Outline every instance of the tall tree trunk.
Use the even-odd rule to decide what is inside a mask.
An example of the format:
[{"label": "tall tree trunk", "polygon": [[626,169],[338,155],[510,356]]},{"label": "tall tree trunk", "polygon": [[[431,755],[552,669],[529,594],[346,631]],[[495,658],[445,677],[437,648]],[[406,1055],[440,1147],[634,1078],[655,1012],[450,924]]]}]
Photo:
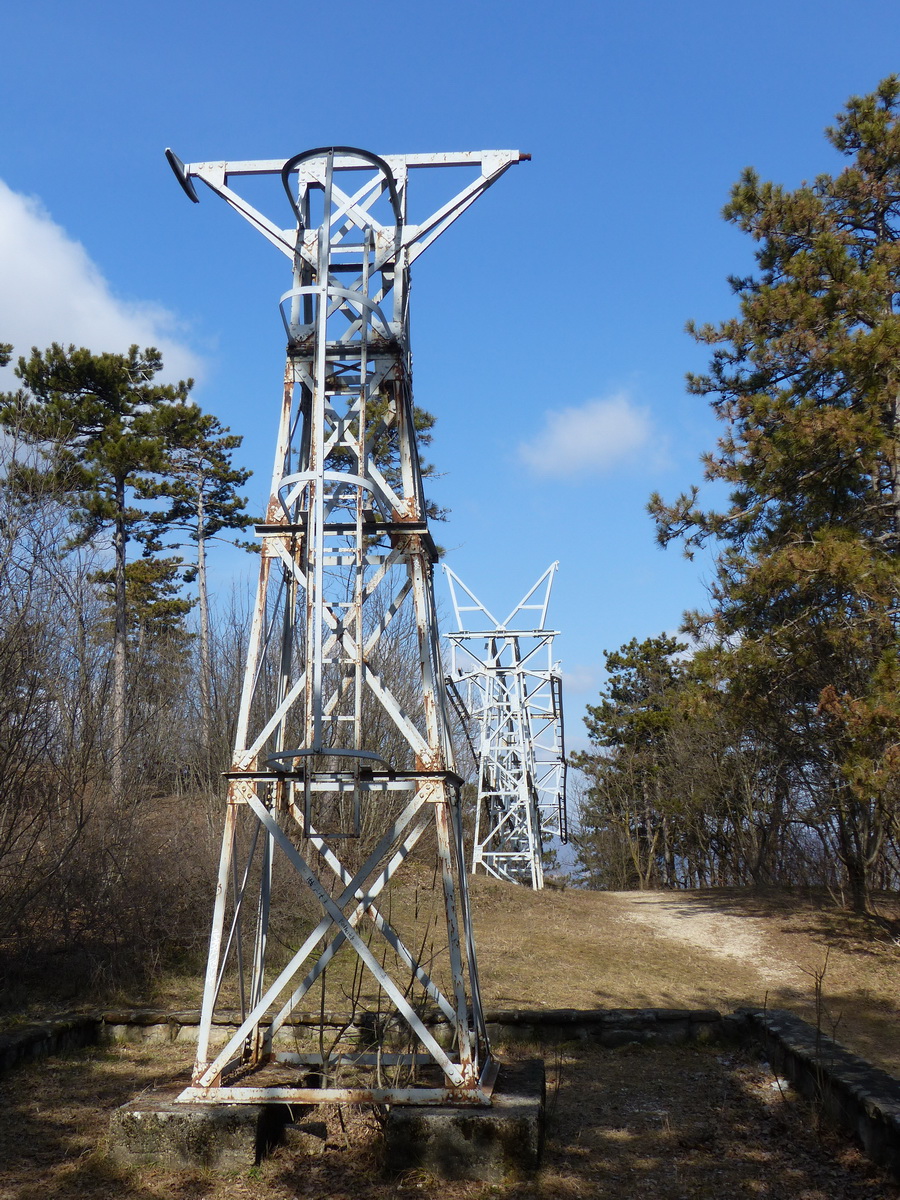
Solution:
[{"label": "tall tree trunk", "polygon": [[112,750],[111,783],[114,803],[118,806],[123,805],[125,796],[126,690],[126,576],[125,483],[123,478],[115,478],[115,503],[116,513],[114,523],[115,585],[115,624],[113,658]]},{"label": "tall tree trunk", "polygon": [[200,694],[201,716],[201,742],[204,766],[210,781],[212,776],[212,764],[210,760],[211,732],[210,646],[209,641],[209,609],[205,549],[205,515],[202,476],[199,476],[197,490],[197,546],[198,588],[200,615]]},{"label": "tall tree trunk", "polygon": [[848,787],[842,786],[837,796],[835,811],[838,840],[838,853],[844,869],[848,889],[850,893],[850,904],[853,911],[862,915],[870,913],[870,862],[865,852],[866,834],[865,826],[866,822],[859,803]]},{"label": "tall tree trunk", "polygon": [[654,776],[653,789],[655,797],[655,811],[659,822],[662,844],[662,857],[664,868],[664,885],[668,888],[676,888],[674,852],[672,844],[669,815],[665,810],[659,768]]},{"label": "tall tree trunk", "polygon": [[896,392],[891,407],[891,442],[890,447],[891,497],[893,524],[893,530],[895,538],[895,554],[900,543],[900,392]]}]

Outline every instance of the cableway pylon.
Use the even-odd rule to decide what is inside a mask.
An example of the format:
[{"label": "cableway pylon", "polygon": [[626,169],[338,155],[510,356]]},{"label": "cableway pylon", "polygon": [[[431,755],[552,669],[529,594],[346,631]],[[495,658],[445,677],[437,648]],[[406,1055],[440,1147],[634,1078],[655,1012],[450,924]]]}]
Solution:
[{"label": "cableway pylon", "polygon": [[545,627],[557,562],[550,566],[503,621],[499,621],[447,565],[443,567],[448,580],[457,628],[445,634],[451,643],[450,674],[446,681],[448,693],[471,741],[478,774],[471,866],[473,875],[481,870],[495,877],[542,888],[544,883],[544,856],[554,841],[567,841],[566,780],[561,675],[558,662],[553,660],[553,642],[556,632]]},{"label": "cableway pylon", "polygon": [[[526,156],[511,150],[381,156],[346,146],[308,150],[285,160],[185,163],[166,152],[183,190],[196,202],[198,181],[209,187],[289,259],[293,280],[280,301],[287,351],[270,500],[256,531],[261,540],[260,572],[239,706],[195,1068],[183,1102],[267,1103],[489,1104],[495,1074],[481,1006],[466,883],[458,777],[450,739],[433,586],[434,549],[416,444],[409,335],[410,264],[507,170]],[[439,168],[466,175],[464,186],[432,213],[417,217],[408,204],[413,176]],[[250,203],[273,181],[287,227]],[[236,1027],[221,1047],[212,1044],[224,1008],[237,1009]],[[292,1040],[311,1009],[319,1016],[313,1043]]]}]

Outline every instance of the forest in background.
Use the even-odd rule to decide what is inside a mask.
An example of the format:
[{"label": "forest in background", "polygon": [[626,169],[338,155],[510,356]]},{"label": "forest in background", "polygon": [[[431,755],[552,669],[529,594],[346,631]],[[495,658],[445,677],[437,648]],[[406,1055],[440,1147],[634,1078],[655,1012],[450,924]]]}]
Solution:
[{"label": "forest in background", "polygon": [[707,610],[685,615],[685,643],[666,635],[631,642],[607,655],[609,679],[586,719],[593,750],[576,758],[586,777],[577,844],[583,880],[600,887],[699,887],[754,884],[827,887],[857,912],[870,912],[874,893],[900,886],[900,659],[898,653],[900,513],[900,78],[891,75],[869,96],[852,98],[825,135],[846,162],[844,169],[789,190],[746,169],[722,215],[755,242],[756,273],[730,280],[738,314],[718,325],[688,325],[695,339],[712,349],[708,372],[687,377],[689,392],[708,399],[724,428],[717,444],[703,459],[704,479],[728,489],[728,503],[705,510],[697,486],[668,503],[656,494],[648,504],[661,546],[680,541],[689,557],[700,547],[713,548],[714,570]]},{"label": "forest in background", "polygon": [[[664,633],[607,652],[608,681],[586,718],[593,749],[574,758],[584,780],[575,844],[578,881],[594,888],[684,888],[757,885],[825,887],[856,911],[870,912],[877,893],[900,887],[898,580],[900,535],[900,79],[891,76],[871,95],[851,100],[827,136],[848,166],[791,191],[743,173],[724,215],[756,242],[757,274],[731,280],[739,315],[721,324],[690,327],[711,352],[709,371],[689,378],[689,391],[713,404],[724,433],[704,461],[705,479],[725,486],[731,498],[721,510],[704,509],[696,487],[671,502],[650,499],[659,542],[714,548],[716,566],[707,611],[686,614],[683,641]],[[160,385],[161,359],[152,348],[117,356],[57,345],[17,360],[18,389],[0,397],[0,977],[12,1004],[38,980],[55,982],[65,993],[147,987],[162,968],[203,961],[221,818],[221,775],[229,766],[249,611],[244,593],[209,602],[206,555],[216,538],[239,543],[251,520],[240,492],[249,475],[232,461],[241,441],[190,400],[191,382]],[[409,675],[409,633],[399,628],[383,669]],[[420,439],[427,444],[432,417],[417,410]]]},{"label": "forest in background", "polygon": [[[240,440],[190,401],[190,380],[173,386],[156,382],[163,362],[153,349],[119,355],[55,346],[18,359],[19,389],[0,397],[0,820],[0,974],[8,1000],[21,998],[40,980],[71,994],[147,980],[161,966],[202,947],[206,939],[221,814],[221,773],[229,767],[235,699],[239,693],[247,616],[244,597],[209,602],[206,569],[208,547],[221,539],[235,541],[250,521],[240,489],[250,474],[231,463]],[[0,347],[7,362],[13,347]]]},{"label": "forest in background", "polygon": [[[237,582],[231,595],[210,597],[206,565],[211,546],[223,541],[255,551],[242,534],[254,521],[240,492],[250,473],[232,462],[241,440],[190,400],[192,381],[161,385],[159,352],[133,346],[125,356],[55,345],[17,360],[18,390],[0,396],[0,979],[8,1004],[54,989],[68,996],[129,991],[146,995],[163,970],[183,966],[200,979],[209,932],[223,814],[224,776],[231,763],[251,618],[249,587]],[[396,618],[371,659],[408,714],[421,708],[416,630],[408,618]],[[390,762],[402,764],[409,749],[380,706],[363,704],[364,739]],[[255,702],[271,710],[281,671],[277,635],[263,658]],[[389,432],[372,440],[374,458],[386,476],[396,469],[396,444]],[[301,921],[312,900],[291,892],[285,928]],[[427,447],[434,418],[419,407],[413,410],[419,444]],[[0,358],[9,363],[13,347],[1,345]]]}]

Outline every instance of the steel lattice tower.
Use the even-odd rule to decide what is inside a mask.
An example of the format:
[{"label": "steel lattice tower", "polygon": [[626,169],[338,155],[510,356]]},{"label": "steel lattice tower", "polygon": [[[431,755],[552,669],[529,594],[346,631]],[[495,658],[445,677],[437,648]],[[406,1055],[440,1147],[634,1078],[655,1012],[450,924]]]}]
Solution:
[{"label": "steel lattice tower", "polygon": [[[560,665],[553,660],[554,631],[545,628],[553,579],[558,565],[554,562],[501,623],[449,567],[445,566],[458,629],[447,634],[452,646],[448,692],[464,722],[476,729],[472,749],[479,772],[471,869],[473,874],[480,868],[498,878],[543,888],[543,854],[551,839],[567,840],[566,809],[566,774]],[[528,621],[525,613],[537,613],[539,619]]]},{"label": "steel lattice tower", "polygon": [[[263,525],[260,573],[238,718],[193,1084],[181,1099],[235,1101],[489,1103],[494,1074],[481,1007],[466,885],[459,794],[447,721],[432,579],[436,553],[429,526],[415,436],[409,337],[410,264],[509,167],[527,156],[505,151],[380,157],[351,147],[313,149],[283,161],[184,164],[166,152],[183,189],[196,201],[195,179],[204,182],[290,259],[294,280],[280,302],[288,343],[271,497]],[[432,214],[414,224],[406,212],[410,175],[421,168],[467,168],[468,184]],[[277,889],[286,882],[313,904],[319,922],[271,968]],[[249,176],[280,176],[292,225],[284,229],[241,197],[231,184]],[[321,1016],[317,1048],[280,1049],[289,1023],[314,991]],[[332,993],[352,1006],[346,1025],[328,1025],[325,985],[342,951],[355,965]],[[239,1006],[240,1026],[219,1052],[210,1047],[215,1013],[225,1002]],[[391,675],[391,652],[412,646],[405,676]],[[417,927],[422,892],[434,906],[428,937]],[[404,894],[392,888],[402,867],[412,879]],[[450,1034],[436,1036],[434,1019]]]}]

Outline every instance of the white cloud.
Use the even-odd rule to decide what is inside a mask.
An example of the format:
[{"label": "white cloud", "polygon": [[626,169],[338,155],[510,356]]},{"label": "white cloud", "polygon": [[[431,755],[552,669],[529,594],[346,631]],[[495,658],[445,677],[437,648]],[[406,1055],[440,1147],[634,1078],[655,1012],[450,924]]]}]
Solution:
[{"label": "white cloud", "polygon": [[576,694],[592,692],[599,687],[599,683],[602,672],[600,668],[594,665],[576,665],[572,668],[565,668],[561,671],[564,691]]},{"label": "white cloud", "polygon": [[609,469],[626,460],[650,440],[651,424],[645,411],[635,406],[626,394],[619,393],[606,398],[590,400],[581,405],[545,413],[544,428],[534,437],[518,446],[519,458],[537,474],[566,478]]},{"label": "white cloud", "polygon": [[[104,276],[83,247],[55,222],[38,199],[14,192],[0,179],[0,341],[13,343],[15,359],[35,346],[42,349],[54,341],[101,351],[125,352],[133,342],[141,346],[156,346],[163,354],[167,382],[190,376],[197,377],[202,366],[200,358],[177,336],[175,315],[159,305],[116,298]],[[14,387],[9,366],[0,377],[0,387]]]}]

